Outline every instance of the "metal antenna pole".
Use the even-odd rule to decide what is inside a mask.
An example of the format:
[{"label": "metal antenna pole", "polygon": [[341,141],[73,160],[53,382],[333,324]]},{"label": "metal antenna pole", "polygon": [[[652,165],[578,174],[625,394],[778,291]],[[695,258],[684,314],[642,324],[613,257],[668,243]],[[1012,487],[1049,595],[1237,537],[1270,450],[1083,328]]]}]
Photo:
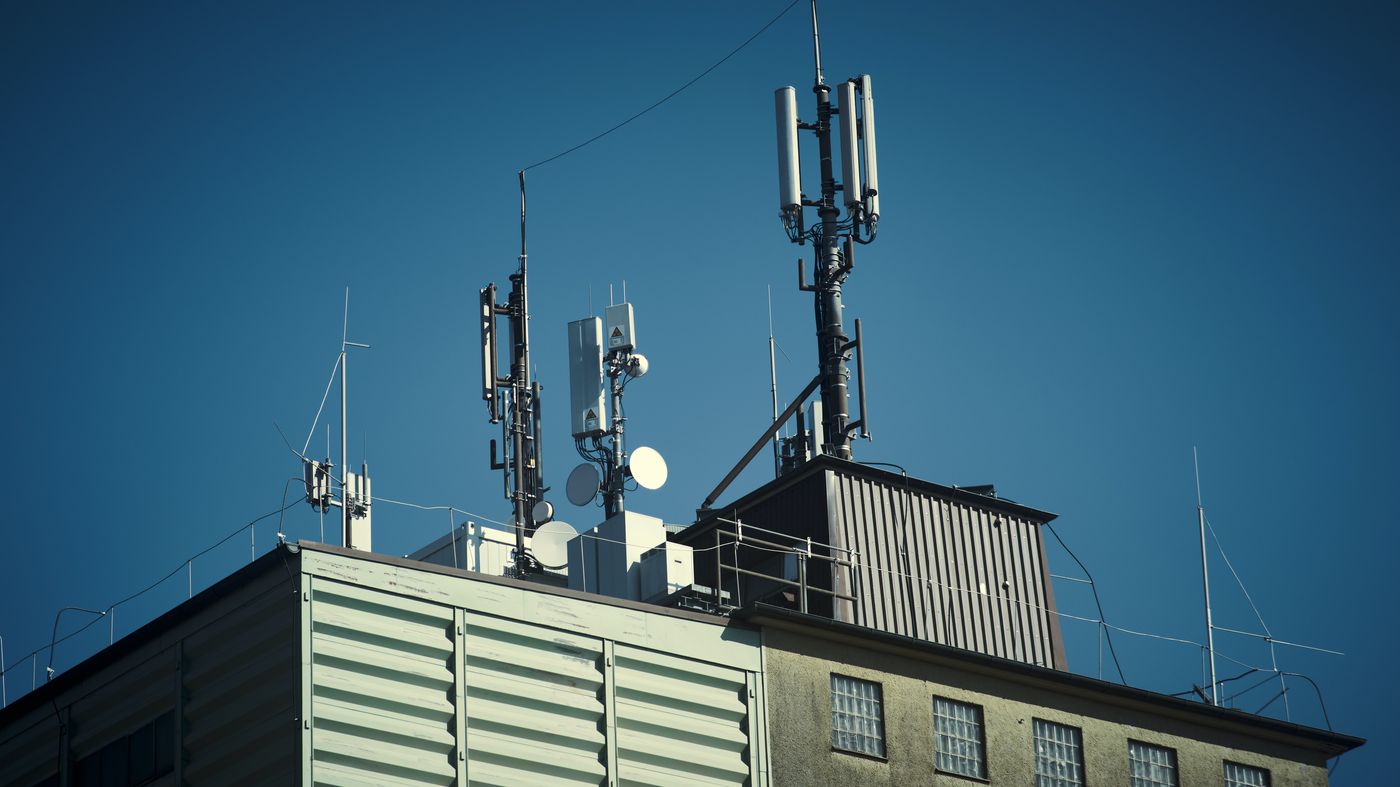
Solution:
[{"label": "metal antenna pole", "polygon": [[348,285],[345,289],[344,300],[342,343],[340,357],[341,387],[341,424],[340,428],[341,444],[341,494],[342,546],[350,548],[351,509],[346,481],[348,476],[347,409],[347,353],[346,349],[348,330],[348,298],[349,290]]},{"label": "metal antenna pole", "polygon": [[[768,288],[768,310],[769,334],[768,339],[770,362],[770,389],[772,401],[773,419],[776,423],[779,413],[779,404],[776,383],[775,345],[773,333],[773,328],[771,298],[771,284]],[[773,453],[775,478],[781,473],[780,436],[775,433],[773,437]]]},{"label": "metal antenna pole", "polygon": [[813,88],[818,103],[817,132],[819,143],[822,197],[817,211],[821,221],[821,232],[816,249],[815,316],[818,335],[818,355],[821,365],[821,392],[824,434],[828,444],[823,450],[843,459],[851,459],[848,406],[848,377],[844,347],[847,343],[843,324],[842,285],[849,270],[843,263],[838,234],[839,209],[837,202],[832,157],[830,88],[822,80],[816,2],[812,0],[814,46],[817,80]]},{"label": "metal antenna pole", "polygon": [[517,565],[523,562],[525,555],[525,531],[531,524],[527,498],[535,490],[526,475],[532,471],[535,445],[527,433],[529,420],[525,414],[533,410],[528,401],[530,396],[527,278],[526,209],[525,177],[523,170],[518,173],[521,201],[521,248],[518,272],[511,276],[513,287],[509,300],[510,324],[514,349],[512,360],[511,423],[514,519]]},{"label": "metal antenna pole", "polygon": [[1196,488],[1198,499],[1198,521],[1200,534],[1202,573],[1204,589],[1205,613],[1206,618],[1211,688],[1211,701],[1213,705],[1219,705],[1213,637],[1213,626],[1211,609],[1206,546],[1206,532],[1204,512],[1201,495],[1197,449],[1193,445],[1193,463],[1195,467]]}]

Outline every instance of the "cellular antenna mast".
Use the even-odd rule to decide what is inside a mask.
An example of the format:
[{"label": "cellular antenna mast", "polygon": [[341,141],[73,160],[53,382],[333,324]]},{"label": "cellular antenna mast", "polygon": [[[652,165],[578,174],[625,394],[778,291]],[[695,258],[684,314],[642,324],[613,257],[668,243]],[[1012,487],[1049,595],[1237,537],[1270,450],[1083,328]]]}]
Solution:
[{"label": "cellular antenna mast", "polygon": [[[800,455],[828,454],[850,460],[852,436],[870,437],[866,412],[860,320],[855,321],[855,339],[848,338],[843,319],[842,289],[854,266],[854,244],[868,244],[875,239],[879,216],[879,203],[872,85],[868,74],[849,79],[835,86],[836,103],[831,102],[833,88],[824,81],[816,0],[811,0],[816,106],[815,122],[799,121],[796,89],[790,85],[775,90],[780,215],[789,240],[801,246],[810,241],[814,251],[814,282],[807,284],[802,259],[798,260],[798,289],[813,293],[819,367],[817,375],[701,504],[699,511],[706,511],[788,419],[797,414],[806,398],[819,389],[821,401],[813,403],[810,435],[800,428],[792,440],[804,443]],[[819,154],[820,198],[810,200],[802,191],[798,131],[815,132]],[[860,390],[860,418],[852,420],[849,408],[850,351],[854,349]],[[805,208],[815,208],[819,222],[808,228],[804,214]],[[842,180],[837,182],[833,157],[840,155]],[[833,117],[840,123],[833,129]]]},{"label": "cellular antenna mast", "polygon": [[[499,459],[496,440],[490,441],[490,467],[503,473],[503,496],[511,501],[516,544],[516,568],[522,572],[531,569],[524,538],[552,518],[552,506],[545,501],[541,451],[541,387],[532,378],[529,350],[529,317],[527,283],[526,208],[525,176],[522,170],[518,173],[521,205],[521,242],[517,271],[510,276],[511,289],[505,305],[497,304],[495,282],[480,290],[480,308],[482,363],[482,397],[487,403],[491,424],[502,424],[501,453]],[[498,348],[497,317],[507,317],[511,352],[509,375],[498,375]]]}]

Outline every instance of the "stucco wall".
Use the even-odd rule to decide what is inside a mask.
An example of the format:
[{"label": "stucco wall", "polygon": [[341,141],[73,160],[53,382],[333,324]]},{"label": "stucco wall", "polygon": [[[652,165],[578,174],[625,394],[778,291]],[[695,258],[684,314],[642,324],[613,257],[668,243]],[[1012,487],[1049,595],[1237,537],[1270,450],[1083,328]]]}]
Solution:
[{"label": "stucco wall", "polygon": [[[774,785],[803,786],[873,784],[914,785],[973,785],[982,781],[934,772],[932,698],[937,695],[983,707],[989,782],[995,785],[1031,785],[1034,771],[1032,720],[1038,718],[1082,728],[1086,784],[1119,787],[1128,783],[1128,738],[1176,749],[1180,784],[1189,787],[1223,785],[1223,759],[1269,769],[1273,787],[1318,787],[1327,783],[1323,754],[1229,729],[1206,727],[1193,720],[1088,695],[1080,695],[938,663],[768,627],[764,632]],[[887,761],[832,750],[830,730],[830,673],[834,672],[882,684]]]}]

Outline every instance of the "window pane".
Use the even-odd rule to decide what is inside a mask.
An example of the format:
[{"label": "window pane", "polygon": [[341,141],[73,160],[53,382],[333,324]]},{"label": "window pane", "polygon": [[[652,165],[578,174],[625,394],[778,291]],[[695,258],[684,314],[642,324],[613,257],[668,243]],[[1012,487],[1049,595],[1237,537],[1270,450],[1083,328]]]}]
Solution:
[{"label": "window pane", "polygon": [[938,770],[985,779],[985,763],[982,712],[980,706],[934,697],[934,726],[935,766]]},{"label": "window pane", "polygon": [[1224,777],[1225,787],[1270,787],[1269,771],[1263,769],[1226,761],[1224,765]]},{"label": "window pane", "polygon": [[1082,735],[1078,728],[1035,719],[1033,723],[1033,731],[1036,765],[1036,787],[1080,787],[1084,784],[1082,752]]},{"label": "window pane", "polygon": [[1130,740],[1129,745],[1130,787],[1177,787],[1176,760],[1175,750]]},{"label": "window pane", "polygon": [[839,749],[884,757],[882,693],[880,684],[833,674],[830,679],[831,688],[832,746]]}]

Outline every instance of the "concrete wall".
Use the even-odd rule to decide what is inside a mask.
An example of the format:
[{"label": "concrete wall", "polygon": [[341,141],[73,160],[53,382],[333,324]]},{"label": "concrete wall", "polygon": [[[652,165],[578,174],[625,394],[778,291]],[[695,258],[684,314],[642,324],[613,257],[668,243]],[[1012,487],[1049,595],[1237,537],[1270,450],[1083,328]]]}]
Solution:
[{"label": "concrete wall", "polygon": [[[1127,742],[1129,738],[1177,750],[1179,784],[1195,787],[1223,784],[1223,759],[1269,769],[1273,787],[1316,787],[1327,784],[1324,755],[1267,735],[1253,735],[1237,723],[1208,728],[1198,721],[1139,703],[1039,685],[1018,679],[890,651],[774,628],[765,628],[765,656],[774,784],[813,787],[824,785],[970,785],[981,781],[934,772],[932,698],[937,695],[983,707],[989,783],[996,785],[1030,785],[1034,771],[1032,720],[1038,718],[1082,728],[1086,784],[1119,787],[1128,783]],[[834,672],[876,682],[882,685],[887,760],[832,750],[830,728],[830,674]]]}]

